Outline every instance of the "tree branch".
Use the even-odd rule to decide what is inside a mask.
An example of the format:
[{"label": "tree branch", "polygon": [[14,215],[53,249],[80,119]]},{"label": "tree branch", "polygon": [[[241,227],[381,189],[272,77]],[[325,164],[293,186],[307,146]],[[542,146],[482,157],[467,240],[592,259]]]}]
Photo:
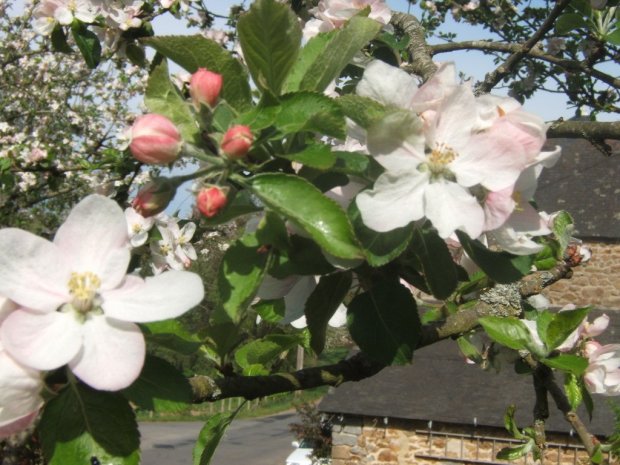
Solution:
[{"label": "tree branch", "polygon": [[[231,397],[241,397],[252,399],[283,392],[288,392],[328,385],[337,386],[346,381],[358,381],[375,375],[386,366],[371,360],[361,351],[352,357],[329,366],[302,369],[291,373],[281,373],[264,376],[231,376],[215,379],[200,374],[189,379],[192,388],[194,403],[209,402]],[[477,305],[449,316],[443,322],[423,327],[418,349],[449,337],[458,335],[476,328],[480,317],[492,315],[518,315],[521,311],[520,300],[536,293],[556,282],[571,275],[571,268],[567,262],[561,262],[551,270],[533,273],[525,277],[519,282],[507,285],[498,285],[483,293]]]},{"label": "tree branch", "polygon": [[425,38],[425,30],[416,17],[405,13],[394,13],[391,19],[391,23],[397,28],[403,31],[410,39],[407,49],[411,59],[411,64],[408,70],[414,74],[421,76],[424,81],[428,80],[436,71],[438,67],[432,61],[430,49]]},{"label": "tree branch", "polygon": [[547,129],[547,138],[585,138],[589,140],[594,140],[602,142],[606,139],[611,139],[620,140],[620,121],[614,122],[580,121],[556,121]]},{"label": "tree branch", "polygon": [[[527,52],[527,56],[541,60],[558,66],[569,72],[582,72],[590,75],[620,90],[620,79],[609,75],[588,65],[583,62],[559,57],[545,53],[538,48],[532,48]],[[522,49],[523,45],[519,44],[486,41],[482,40],[432,45],[428,46],[431,55],[461,50],[469,50],[492,51],[510,53],[516,53]]]},{"label": "tree branch", "polygon": [[476,94],[482,94],[490,92],[501,80],[512,72],[516,66],[536,45],[546,34],[550,30],[554,27],[554,23],[558,17],[569,4],[571,0],[558,0],[546,19],[536,32],[532,36],[532,37],[523,44],[499,66],[493,71],[487,74],[483,82],[476,86]]}]

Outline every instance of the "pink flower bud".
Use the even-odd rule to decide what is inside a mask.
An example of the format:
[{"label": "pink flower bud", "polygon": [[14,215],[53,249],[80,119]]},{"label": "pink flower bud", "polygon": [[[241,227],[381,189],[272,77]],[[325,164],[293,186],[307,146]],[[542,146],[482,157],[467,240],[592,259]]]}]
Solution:
[{"label": "pink flower bud", "polygon": [[248,126],[241,125],[237,125],[230,128],[224,135],[221,142],[221,150],[229,159],[239,159],[246,155],[252,145],[253,137],[251,130]]},{"label": "pink flower bud", "polygon": [[211,218],[217,215],[226,205],[228,200],[226,190],[216,186],[212,186],[201,189],[197,196],[196,201],[198,210],[207,218]]},{"label": "pink flower bud", "polygon": [[166,117],[158,114],[146,114],[136,119],[130,131],[130,137],[131,141],[129,147],[134,157],[143,163],[154,164],[167,164],[173,161],[178,157],[183,143],[179,131],[173,123]]},{"label": "pink flower bud", "polygon": [[155,178],[154,180],[146,184],[138,193],[131,206],[141,215],[145,218],[156,215],[164,211],[170,202],[175,197],[177,187],[175,183],[166,178]]},{"label": "pink flower bud", "polygon": [[222,87],[223,78],[220,74],[209,71],[204,68],[199,68],[191,77],[189,85],[190,94],[196,108],[199,108],[201,104],[205,104],[213,108],[216,104]]}]

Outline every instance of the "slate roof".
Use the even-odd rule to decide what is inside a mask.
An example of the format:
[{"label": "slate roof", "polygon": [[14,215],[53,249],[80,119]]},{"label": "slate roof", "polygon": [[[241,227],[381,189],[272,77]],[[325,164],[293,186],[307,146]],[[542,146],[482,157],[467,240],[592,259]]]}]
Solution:
[{"label": "slate roof", "polygon": [[[344,383],[325,396],[319,405],[320,411],[338,414],[362,415],[371,417],[418,420],[472,425],[475,417],[478,425],[503,428],[503,416],[506,409],[511,403],[517,406],[516,416],[519,427],[531,425],[534,397],[531,376],[516,374],[510,365],[498,373],[483,371],[476,365],[466,364],[455,342],[448,340],[416,351],[413,364],[406,366],[395,366],[386,368],[373,377],[357,382]],[[595,415],[590,425],[585,411],[580,411],[580,415],[593,434],[608,435],[613,431],[613,416],[606,404],[609,397],[593,396],[595,403]],[[547,431],[568,433],[571,428],[550,399],[551,416],[547,422]],[[620,314],[600,340],[604,343],[618,342],[620,338]]]},{"label": "slate roof", "polygon": [[612,147],[612,156],[607,156],[600,152],[589,142],[583,139],[549,139],[546,146],[558,145],[562,147],[562,156],[555,166],[542,172],[535,196],[539,209],[549,213],[560,210],[567,210],[575,218],[577,237],[616,240],[620,239],[620,143],[616,141],[608,141]]}]

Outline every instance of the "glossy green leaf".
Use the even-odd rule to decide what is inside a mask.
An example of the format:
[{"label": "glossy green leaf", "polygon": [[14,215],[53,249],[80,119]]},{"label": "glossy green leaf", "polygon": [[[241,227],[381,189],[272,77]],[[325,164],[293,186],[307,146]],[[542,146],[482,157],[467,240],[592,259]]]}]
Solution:
[{"label": "glossy green leaf", "polygon": [[229,426],[240,409],[227,413],[217,413],[209,418],[201,430],[193,450],[193,465],[209,465],[217,447]]},{"label": "glossy green leaf", "polygon": [[169,73],[166,59],[160,57],[154,60],[155,64],[150,73],[145,95],[144,102],[149,112],[163,115],[170,119],[178,128],[184,140],[193,144],[198,144],[200,140],[199,135],[200,132],[194,116],[188,104],[171,81],[169,77]]},{"label": "glossy green leaf", "polygon": [[466,336],[462,336],[457,338],[457,344],[463,355],[470,360],[476,363],[481,363],[483,359],[477,347],[468,340]]},{"label": "glossy green leaf", "polygon": [[276,154],[279,158],[283,158],[303,165],[312,168],[320,170],[326,170],[330,168],[335,164],[337,159],[335,154],[331,151],[331,147],[323,144],[313,144],[308,146],[301,151],[289,154],[284,154],[282,155]]},{"label": "glossy green leaf", "polygon": [[317,286],[307,299],[304,311],[307,323],[311,336],[311,347],[317,355],[322,352],[325,345],[325,339],[328,322],[341,304],[349,291],[352,283],[352,276],[351,272],[340,272],[321,277]]},{"label": "glossy green leaf", "polygon": [[519,350],[526,349],[531,343],[530,333],[524,324],[518,318],[510,317],[489,316],[478,319],[489,337],[496,342],[514,350]]},{"label": "glossy green leaf", "polygon": [[218,290],[222,308],[228,316],[232,322],[239,322],[244,312],[254,297],[262,281],[265,270],[269,262],[271,252],[262,248],[255,234],[246,234],[231,245],[226,251],[218,275]]},{"label": "glossy green leaf", "polygon": [[284,88],[285,92],[301,90],[306,90],[322,92],[328,86],[330,82],[337,78],[356,53],[362,49],[369,41],[373,39],[382,27],[380,23],[371,19],[361,16],[354,16],[342,28],[327,34],[322,34],[310,40],[302,50],[286,81]]},{"label": "glossy green leaf", "polygon": [[257,106],[239,116],[236,121],[237,124],[246,125],[250,127],[255,131],[259,131],[275,124],[276,117],[282,108],[278,105],[272,105],[270,106]]},{"label": "glossy green leaf", "polygon": [[556,32],[561,35],[566,34],[576,29],[581,28],[587,28],[588,26],[582,15],[577,13],[564,13],[556,19],[555,26]]},{"label": "glossy green leaf", "polygon": [[96,391],[84,385],[78,384],[68,386],[46,404],[43,415],[38,427],[40,435],[43,452],[50,465],[90,464],[93,457],[103,464],[110,465],[138,465],[140,460],[138,427],[132,409],[127,400],[117,393]]},{"label": "glossy green leaf", "polygon": [[620,46],[620,27],[618,27],[618,22],[616,28],[605,36],[605,40],[611,44],[618,46]]},{"label": "glossy green leaf", "polygon": [[258,207],[248,191],[243,190],[237,193],[229,199],[228,205],[215,216],[211,218],[201,217],[201,223],[206,226],[214,226],[224,224],[234,219],[244,215],[261,211],[261,207]]},{"label": "glossy green leaf", "polygon": [[97,35],[91,31],[83,24],[76,21],[71,26],[72,35],[88,67],[92,69],[96,68],[101,59],[102,48]]},{"label": "glossy green leaf", "polygon": [[264,245],[282,250],[288,250],[290,247],[289,233],[285,223],[280,216],[275,213],[270,211],[266,211],[263,217],[259,222],[256,232],[256,236],[259,242]]},{"label": "glossy green leaf", "polygon": [[531,452],[534,446],[534,440],[529,440],[529,441],[521,445],[513,447],[509,447],[503,448],[497,453],[496,458],[502,460],[510,460],[508,461],[516,460]]},{"label": "glossy green leaf", "polygon": [[549,324],[547,328],[545,342],[549,350],[554,349],[563,343],[580,325],[589,312],[591,308],[580,308],[578,309],[562,311],[555,314],[553,319]]},{"label": "glossy green leaf", "polygon": [[192,74],[201,67],[223,75],[223,86],[221,91],[220,98],[225,100],[234,108],[241,111],[249,108],[251,104],[251,91],[248,81],[248,77],[243,66],[225,49],[214,41],[207,39],[200,35],[160,36],[141,39],[144,43],[152,47],[158,52],[178,64]]},{"label": "glossy green leaf", "polygon": [[342,173],[355,176],[361,178],[374,182],[385,169],[371,156],[356,152],[336,151],[331,152],[336,158],[335,162],[330,171],[337,173]]},{"label": "glossy green leaf", "polygon": [[365,226],[362,220],[360,211],[355,201],[349,205],[348,214],[354,228],[356,236],[359,240],[369,264],[374,267],[382,266],[399,256],[407,247],[412,237],[413,229],[411,225],[409,225],[384,233],[377,232]]},{"label": "glossy green leaf", "polygon": [[143,409],[160,412],[178,412],[187,408],[192,401],[192,391],[186,377],[167,361],[152,355],[147,355],[142,371],[138,379],[130,386],[122,391],[123,395],[134,404]]},{"label": "glossy green leaf", "polygon": [[232,352],[232,350],[244,340],[245,336],[241,331],[238,325],[230,322],[220,323],[211,321],[209,325],[201,334],[204,339],[204,344],[216,354],[220,361]]},{"label": "glossy green leaf", "polygon": [[254,340],[237,349],[235,353],[235,360],[243,370],[244,375],[248,376],[257,374],[256,367],[261,366],[260,374],[269,374],[268,366],[276,361],[280,355],[284,352],[294,348],[302,342],[300,335],[294,334],[270,334],[264,338]]},{"label": "glossy green leaf", "polygon": [[362,351],[375,360],[387,364],[405,364],[410,362],[418,342],[421,330],[421,325],[417,310],[416,303],[410,291],[398,282],[390,280],[377,283],[370,290],[356,296],[348,305],[347,323],[351,336]]},{"label": "glossy green leaf", "polygon": [[350,259],[363,258],[363,254],[357,244],[352,227],[345,213],[336,202],[324,196],[318,189],[308,182],[295,176],[278,173],[255,175],[251,180],[250,188],[266,205],[283,216],[296,224],[308,234],[327,252],[339,258]]},{"label": "glossy green leaf", "polygon": [[249,12],[240,17],[237,30],[244,57],[254,81],[261,90],[268,90],[275,95],[279,95],[284,80],[297,59],[301,43],[302,33],[298,18],[288,6],[275,0],[258,0],[252,3]]},{"label": "glossy green leaf", "polygon": [[291,275],[320,275],[327,274],[334,271],[334,267],[327,261],[319,245],[311,239],[292,234],[289,238],[290,242],[290,246],[286,251],[280,250],[275,259],[274,264],[269,271],[272,276],[279,279],[283,279]]},{"label": "glossy green leaf", "polygon": [[156,344],[184,355],[190,355],[196,352],[201,347],[201,341],[196,335],[188,332],[178,320],[165,320],[140,325],[146,339],[149,343]]},{"label": "glossy green leaf", "polygon": [[563,371],[572,373],[577,376],[583,375],[588,365],[588,360],[582,357],[570,354],[561,354],[551,358],[541,359],[542,363],[552,368],[555,368]]},{"label": "glossy green leaf", "polygon": [[305,131],[310,131],[337,138],[344,139],[346,135],[345,120],[339,106],[330,98],[320,93],[304,92],[284,95],[281,102],[281,109],[276,116],[275,125],[278,130],[284,134],[288,134]]},{"label": "glossy green leaf", "polygon": [[384,118],[392,109],[386,107],[380,103],[370,98],[352,94],[346,94],[336,99],[336,103],[340,106],[345,115],[364,128],[368,128],[375,124]]},{"label": "glossy green leaf", "polygon": [[533,256],[518,256],[510,254],[506,252],[497,252],[491,251],[478,241],[470,238],[464,233],[460,231],[455,231],[463,248],[472,259],[490,278],[499,283],[510,283],[518,280],[525,275],[529,273],[533,260]]},{"label": "glossy green leaf", "polygon": [[65,53],[72,53],[73,51],[67,42],[67,37],[63,26],[57,23],[52,32],[51,37],[51,41],[53,49],[58,52]]},{"label": "glossy green leaf", "polygon": [[276,323],[283,319],[286,310],[284,301],[283,297],[279,299],[269,300],[262,300],[253,306],[253,307],[262,320],[271,323]]},{"label": "glossy green leaf", "polygon": [[413,237],[410,246],[411,250],[416,254],[422,266],[425,280],[430,291],[438,299],[443,300],[450,296],[456,288],[458,283],[456,267],[454,261],[445,241],[439,237],[435,230],[431,228],[426,228],[416,227],[413,232]]}]

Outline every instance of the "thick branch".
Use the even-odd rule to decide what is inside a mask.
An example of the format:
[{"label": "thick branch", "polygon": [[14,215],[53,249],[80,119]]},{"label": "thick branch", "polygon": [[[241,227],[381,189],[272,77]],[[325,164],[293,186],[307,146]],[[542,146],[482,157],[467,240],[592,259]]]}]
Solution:
[{"label": "thick branch", "polygon": [[397,28],[403,31],[410,39],[407,49],[411,58],[411,62],[410,71],[415,74],[421,76],[424,81],[428,80],[436,71],[438,67],[432,61],[430,49],[425,38],[425,29],[415,17],[405,13],[394,13],[391,19],[391,23]]},{"label": "thick branch", "polygon": [[[581,61],[566,59],[545,53],[537,47],[531,49],[527,52],[527,56],[556,65],[567,71],[574,72],[582,72],[590,75],[620,90],[620,79],[609,75],[592,67]],[[516,53],[521,50],[524,45],[480,40],[478,41],[469,41],[432,45],[428,47],[432,56],[433,55],[459,50],[471,50],[490,51],[510,53]]]},{"label": "thick branch", "polygon": [[611,139],[620,140],[620,121],[613,122],[579,121],[559,121],[552,124],[547,131],[547,138],[584,138],[591,140],[603,141],[606,139]]},{"label": "thick branch", "polygon": [[[215,379],[205,376],[196,376],[190,379],[195,403],[207,402],[232,397],[241,397],[252,399],[282,392],[288,392],[307,389],[326,385],[337,386],[346,381],[357,381],[373,376],[386,366],[370,360],[365,354],[360,352],[347,360],[343,360],[333,365],[304,369],[291,373],[282,373],[265,376],[232,376]],[[520,299],[531,295],[570,275],[570,267],[565,263],[561,263],[551,270],[534,273],[523,278],[521,282],[508,285],[497,285],[482,295],[478,304],[473,307],[449,316],[445,321],[437,325],[424,327],[417,348],[426,346],[447,338],[472,330],[478,326],[478,318],[491,315],[516,315],[520,313]]]},{"label": "thick branch", "polygon": [[543,39],[547,32],[553,28],[556,20],[563,11],[569,4],[571,0],[558,0],[554,7],[538,30],[534,33],[530,39],[520,46],[520,48],[506,59],[506,61],[499,66],[493,71],[487,74],[483,82],[476,87],[476,94],[482,94],[490,92],[502,79],[510,74],[515,68],[518,63],[536,46],[539,41]]}]

